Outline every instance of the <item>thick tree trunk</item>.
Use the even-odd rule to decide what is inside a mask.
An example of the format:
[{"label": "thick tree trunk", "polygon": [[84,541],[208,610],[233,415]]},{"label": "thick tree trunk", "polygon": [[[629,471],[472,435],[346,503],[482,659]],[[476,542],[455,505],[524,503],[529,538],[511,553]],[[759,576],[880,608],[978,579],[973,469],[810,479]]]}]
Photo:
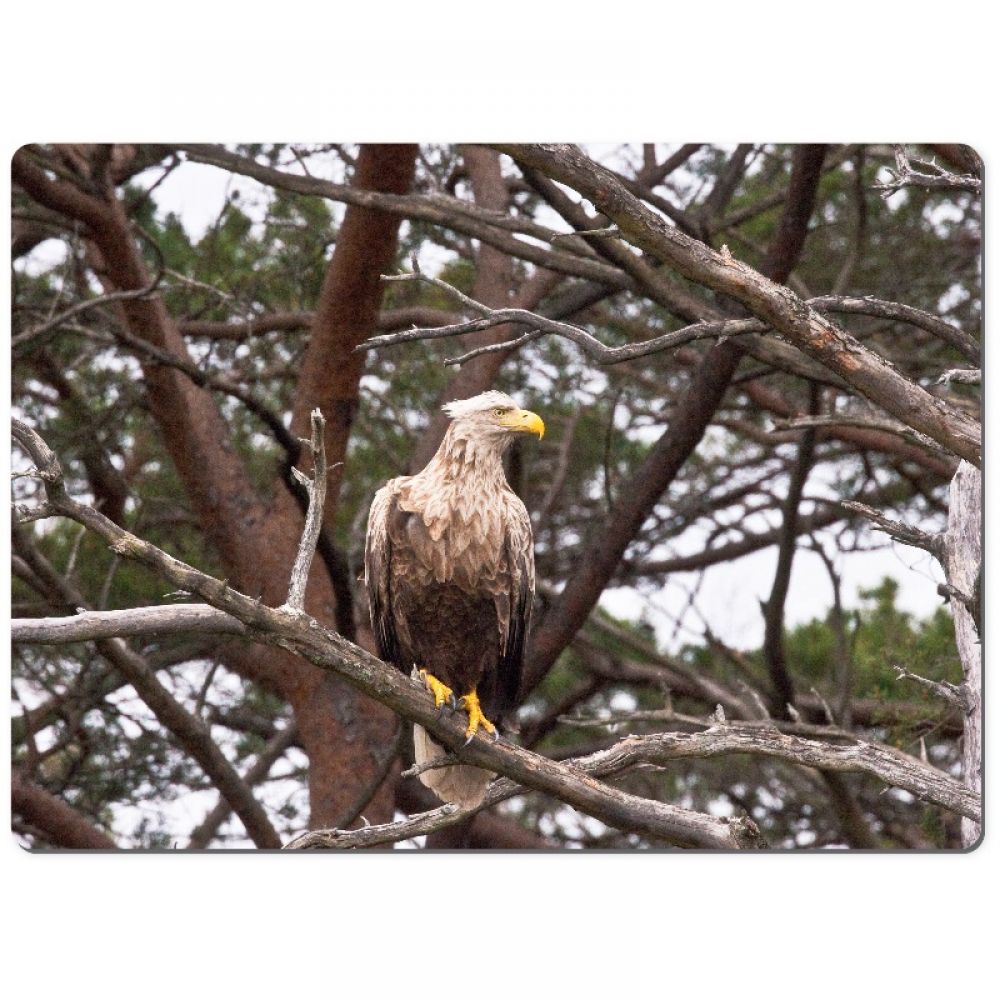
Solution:
[{"label": "thick tree trunk", "polygon": [[[379,277],[393,268],[400,218],[378,210],[352,205],[346,211],[318,303],[296,390],[291,427],[293,434],[308,438],[310,411],[318,407],[327,419],[325,443],[330,472],[324,523],[327,534],[332,533],[351,429],[357,409],[359,386],[366,355],[353,352],[355,346],[375,332],[384,290]],[[371,822],[387,821],[393,815],[393,780],[385,781],[390,768],[385,754],[394,756],[396,724],[393,714],[352,687],[288,654],[279,654],[286,668],[284,691],[293,706],[303,744],[310,760],[310,822],[314,827],[349,823],[360,809]],[[259,587],[267,604],[281,604],[305,518],[296,500],[281,486],[264,525],[266,542],[259,551]],[[400,194],[408,191],[413,179],[417,149],[416,145],[367,145],[361,147],[352,186]],[[323,622],[335,622],[337,599],[331,579],[322,561],[313,562],[306,604],[307,611]],[[358,639],[370,649],[367,632]],[[261,654],[273,659],[273,650]]]},{"label": "thick tree trunk", "polygon": [[[945,537],[945,566],[948,583],[960,593],[973,598],[978,605],[981,591],[982,539],[982,478],[979,470],[963,460],[952,482],[949,503],[948,526]],[[980,795],[982,790],[982,657],[981,636],[973,612],[961,598],[956,596],[951,601],[958,651],[962,665],[964,706],[962,779],[964,785]],[[964,817],[961,823],[961,837],[963,848],[978,844],[982,831],[981,823]]]}]

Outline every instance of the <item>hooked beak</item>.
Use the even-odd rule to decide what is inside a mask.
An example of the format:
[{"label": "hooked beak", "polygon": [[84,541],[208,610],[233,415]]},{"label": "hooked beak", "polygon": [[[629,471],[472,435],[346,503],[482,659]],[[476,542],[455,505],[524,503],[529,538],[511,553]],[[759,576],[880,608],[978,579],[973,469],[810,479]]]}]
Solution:
[{"label": "hooked beak", "polygon": [[509,429],[516,432],[537,434],[540,440],[544,435],[544,423],[538,415],[530,411],[524,410],[514,410],[502,417],[500,422]]}]

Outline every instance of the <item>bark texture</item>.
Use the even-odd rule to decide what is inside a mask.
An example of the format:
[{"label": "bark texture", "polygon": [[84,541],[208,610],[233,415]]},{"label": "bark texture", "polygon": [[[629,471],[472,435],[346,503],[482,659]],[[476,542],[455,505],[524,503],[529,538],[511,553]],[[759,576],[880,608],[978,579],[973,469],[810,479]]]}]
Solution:
[{"label": "bark texture", "polygon": [[[949,504],[948,526],[945,536],[945,570],[950,585],[979,606],[982,588],[982,476],[978,469],[967,462],[962,462],[952,482]],[[963,785],[978,794],[982,792],[982,637],[972,608],[958,596],[953,596],[951,602],[957,644],[963,670]],[[981,821],[964,816],[961,828],[962,845],[967,848],[977,845],[982,834]]]}]

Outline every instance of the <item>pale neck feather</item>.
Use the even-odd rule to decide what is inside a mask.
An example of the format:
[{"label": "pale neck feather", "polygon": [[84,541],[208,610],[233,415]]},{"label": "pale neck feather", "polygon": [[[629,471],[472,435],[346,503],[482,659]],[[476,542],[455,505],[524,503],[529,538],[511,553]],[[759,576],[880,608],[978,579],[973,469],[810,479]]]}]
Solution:
[{"label": "pale neck feather", "polygon": [[508,488],[502,462],[502,455],[506,442],[500,437],[474,437],[462,432],[454,422],[449,427],[435,455],[424,469],[418,474],[419,478],[450,484],[466,483],[470,479],[474,480],[480,490],[494,488]]}]

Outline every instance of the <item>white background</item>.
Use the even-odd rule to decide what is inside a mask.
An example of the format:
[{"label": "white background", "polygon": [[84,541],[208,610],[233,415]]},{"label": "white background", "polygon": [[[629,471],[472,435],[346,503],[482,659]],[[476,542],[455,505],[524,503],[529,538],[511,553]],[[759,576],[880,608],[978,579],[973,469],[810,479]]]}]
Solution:
[{"label": "white background", "polygon": [[[365,996],[564,996],[917,997],[984,995],[979,976],[997,981],[996,904],[998,849],[990,842],[970,856],[447,855],[29,856],[8,841],[0,849],[0,990],[15,998],[161,998]],[[3,81],[7,156],[26,141],[460,140],[615,141],[965,141],[977,146],[991,171],[997,153],[995,104],[987,99],[994,37],[971,4],[773,3],[643,4],[622,0],[611,5],[504,2],[369,3],[360,14],[334,4],[174,2],[165,6],[51,1],[5,15]],[[996,463],[987,469],[987,497],[996,495]],[[987,718],[988,792],[994,743]],[[997,608],[988,574],[988,622]],[[993,212],[987,222],[988,260],[993,246]],[[0,772],[6,806],[9,778],[6,763]]]}]

